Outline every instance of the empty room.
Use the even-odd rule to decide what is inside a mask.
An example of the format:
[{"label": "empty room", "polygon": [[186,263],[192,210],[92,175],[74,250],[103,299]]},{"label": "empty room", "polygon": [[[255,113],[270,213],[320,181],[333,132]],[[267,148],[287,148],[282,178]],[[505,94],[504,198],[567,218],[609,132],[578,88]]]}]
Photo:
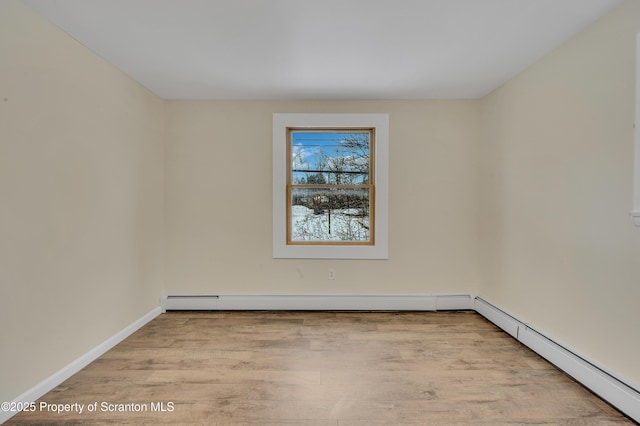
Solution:
[{"label": "empty room", "polygon": [[0,0],[0,424],[266,424],[271,425],[636,424],[640,417],[640,147],[640,0]]}]

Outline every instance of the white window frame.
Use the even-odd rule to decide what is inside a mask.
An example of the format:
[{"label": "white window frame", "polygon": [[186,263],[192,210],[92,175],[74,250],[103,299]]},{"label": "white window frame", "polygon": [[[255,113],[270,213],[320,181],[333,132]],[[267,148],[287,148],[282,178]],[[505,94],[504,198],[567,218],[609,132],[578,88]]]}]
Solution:
[{"label": "white window frame", "polygon": [[[388,166],[389,118],[388,114],[327,114],[275,113],[273,117],[273,258],[312,258],[335,259],[388,259]],[[375,164],[375,240],[374,245],[287,245],[287,198],[287,128],[298,128],[374,128],[376,137],[374,158]]]}]

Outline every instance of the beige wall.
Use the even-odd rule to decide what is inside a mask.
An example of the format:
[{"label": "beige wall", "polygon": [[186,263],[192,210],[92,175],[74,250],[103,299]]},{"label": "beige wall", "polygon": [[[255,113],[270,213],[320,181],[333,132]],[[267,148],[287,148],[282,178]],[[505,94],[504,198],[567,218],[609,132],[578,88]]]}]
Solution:
[{"label": "beige wall", "polygon": [[0,401],[13,399],[113,335],[157,306],[163,277],[163,101],[14,0],[2,0],[0,9],[0,325]]},{"label": "beige wall", "polygon": [[638,331],[640,323],[640,229],[633,227],[630,217],[632,191],[635,37],[640,28],[640,1],[630,0],[484,99],[482,104],[481,189],[480,202],[482,286],[479,293],[509,312],[632,383],[640,386],[640,342]]},{"label": "beige wall", "polygon": [[[167,103],[166,195],[167,277],[164,292],[172,294],[384,294],[470,293],[476,290],[477,281],[476,172],[479,125],[479,101],[387,101],[373,102],[285,101],[172,101]],[[272,259],[272,114],[277,112],[385,112],[390,114],[390,155],[389,260],[308,260]],[[327,280],[328,268],[336,268],[336,280]]]}]

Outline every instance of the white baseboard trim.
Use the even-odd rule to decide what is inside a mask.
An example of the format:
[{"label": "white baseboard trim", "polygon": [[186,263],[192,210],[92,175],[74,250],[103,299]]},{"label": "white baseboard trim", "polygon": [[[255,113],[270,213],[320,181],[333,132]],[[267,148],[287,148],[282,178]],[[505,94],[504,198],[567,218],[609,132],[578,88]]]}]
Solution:
[{"label": "white baseboard trim", "polygon": [[[156,317],[161,314],[161,308],[157,307],[105,341],[78,358],[60,370],[17,397],[11,402],[30,402],[35,401],[50,391],[75,374],[136,331]],[[8,420],[18,412],[12,412],[0,411],[0,424]]]},{"label": "white baseboard trim", "polygon": [[161,307],[163,312],[170,310],[331,310],[338,311],[342,310],[403,311],[473,310],[473,300],[470,295],[163,295],[161,299]]},{"label": "white baseboard trim", "polygon": [[640,422],[640,392],[597,366],[593,363],[582,357],[508,314],[480,297],[474,299],[476,311],[520,342],[553,364],[600,397],[637,422]]}]

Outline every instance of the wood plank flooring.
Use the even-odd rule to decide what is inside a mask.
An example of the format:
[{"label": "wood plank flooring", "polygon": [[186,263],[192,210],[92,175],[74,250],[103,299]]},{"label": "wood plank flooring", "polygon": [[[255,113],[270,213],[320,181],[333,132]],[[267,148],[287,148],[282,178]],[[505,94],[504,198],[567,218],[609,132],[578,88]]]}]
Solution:
[{"label": "wood plank flooring", "polygon": [[[46,424],[154,424],[363,426],[368,425],[510,425],[515,424],[592,425],[633,424],[629,419],[477,314],[469,312],[417,312],[395,313],[339,312],[174,312],[161,315],[81,371],[36,402],[37,411],[20,413],[9,420],[8,425]],[[84,404],[83,412],[56,413],[49,411],[42,404]]]}]

